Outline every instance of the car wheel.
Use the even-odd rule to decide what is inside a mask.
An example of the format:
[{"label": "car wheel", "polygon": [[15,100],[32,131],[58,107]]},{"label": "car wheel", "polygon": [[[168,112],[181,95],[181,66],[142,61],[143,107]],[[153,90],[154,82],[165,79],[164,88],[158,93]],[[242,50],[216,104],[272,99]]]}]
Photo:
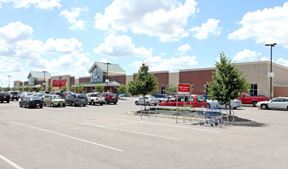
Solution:
[{"label": "car wheel", "polygon": [[114,105],[118,104],[116,103],[118,102],[114,102]]},{"label": "car wheel", "polygon": [[139,105],[138,101],[135,101],[135,105]]},{"label": "car wheel", "polygon": [[19,107],[22,107],[22,105],[23,104],[19,103]]},{"label": "car wheel", "polygon": [[25,107],[28,108],[30,108],[29,104],[27,103]]},{"label": "car wheel", "polygon": [[256,107],[257,101],[253,101],[252,103],[253,107]]},{"label": "car wheel", "polygon": [[8,104],[10,101],[7,101]]},{"label": "car wheel", "polygon": [[211,108],[210,104],[207,104],[207,108]]},{"label": "car wheel", "polygon": [[265,104],[263,104],[259,107],[261,107],[261,109],[268,109],[268,106]]},{"label": "car wheel", "polygon": [[101,101],[100,105],[102,106],[103,104]]},{"label": "car wheel", "polygon": [[62,106],[65,107],[66,107],[66,104],[64,102]]},{"label": "car wheel", "polygon": [[234,110],[238,109],[236,108],[238,107],[233,107]]},{"label": "car wheel", "polygon": [[43,108],[43,105],[38,106],[41,108]]},{"label": "car wheel", "polygon": [[148,102],[146,102],[146,106],[150,106],[150,103]]}]

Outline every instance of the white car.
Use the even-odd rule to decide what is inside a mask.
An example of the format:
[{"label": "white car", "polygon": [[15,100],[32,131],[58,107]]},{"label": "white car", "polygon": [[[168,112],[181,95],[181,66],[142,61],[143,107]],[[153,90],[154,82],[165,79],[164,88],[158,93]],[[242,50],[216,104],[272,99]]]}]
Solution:
[{"label": "white car", "polygon": [[[147,106],[154,105],[155,105],[155,106],[159,104],[159,100],[153,96],[149,95],[146,95],[145,98],[145,103]],[[138,105],[144,105],[144,97],[142,96],[138,98],[139,99],[135,101],[135,104]]]},{"label": "white car", "polygon": [[94,92],[92,93],[87,93],[86,95],[88,99],[88,104],[93,105],[97,104],[102,105],[105,103],[105,99],[100,92]]},{"label": "white car", "polygon": [[[217,100],[207,100],[208,106],[208,108],[227,108],[225,109],[229,108],[229,105],[225,104],[227,105],[218,102]],[[231,108],[236,109],[240,107],[241,107],[241,101],[238,99],[234,99],[230,101]]]},{"label": "white car", "polygon": [[262,101],[257,103],[256,105],[258,108],[265,109],[286,109],[287,111],[288,107],[288,97],[278,97],[274,98],[268,101]]}]

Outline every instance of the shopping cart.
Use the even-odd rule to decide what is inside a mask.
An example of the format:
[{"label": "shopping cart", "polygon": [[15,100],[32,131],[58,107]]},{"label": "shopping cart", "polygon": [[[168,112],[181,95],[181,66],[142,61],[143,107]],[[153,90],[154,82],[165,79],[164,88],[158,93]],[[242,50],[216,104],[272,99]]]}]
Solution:
[{"label": "shopping cart", "polygon": [[202,116],[204,117],[202,123],[201,121],[200,125],[209,125],[213,127],[216,126],[223,124],[222,113],[220,109],[207,109],[203,111],[202,112]]}]

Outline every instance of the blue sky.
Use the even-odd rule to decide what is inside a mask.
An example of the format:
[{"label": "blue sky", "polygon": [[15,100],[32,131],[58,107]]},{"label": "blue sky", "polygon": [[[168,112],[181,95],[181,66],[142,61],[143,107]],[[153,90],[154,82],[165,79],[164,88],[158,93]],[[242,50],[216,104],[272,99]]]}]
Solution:
[{"label": "blue sky", "polygon": [[273,61],[288,67],[288,2],[280,0],[256,0],[247,2],[242,0],[203,0],[199,1],[195,0],[107,0],[103,1],[79,0],[0,0],[0,86],[8,86],[8,75],[12,76],[11,81],[18,80],[27,80],[28,72],[34,70],[38,71],[47,70],[53,75],[60,75],[69,74],[77,77],[89,75],[88,70],[94,61],[117,63],[129,74],[135,73],[142,62],[149,63],[151,71],[178,71],[178,70],[213,66],[222,51],[235,63],[242,62],[264,60],[269,60],[269,48],[265,47],[265,43],[277,42],[277,46],[273,50]]}]

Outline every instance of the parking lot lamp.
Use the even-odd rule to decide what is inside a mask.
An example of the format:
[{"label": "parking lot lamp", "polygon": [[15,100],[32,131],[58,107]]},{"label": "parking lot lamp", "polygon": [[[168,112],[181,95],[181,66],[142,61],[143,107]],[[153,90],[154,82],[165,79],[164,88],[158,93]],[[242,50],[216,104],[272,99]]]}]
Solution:
[{"label": "parking lot lamp", "polygon": [[9,78],[8,83],[8,87],[10,91],[10,78],[13,76],[9,75],[8,76],[8,80]]},{"label": "parking lot lamp", "polygon": [[45,73],[46,75],[47,71],[42,71],[44,76],[44,80],[43,85],[44,91],[46,91],[46,84]]},{"label": "parking lot lamp", "polygon": [[106,70],[107,68],[106,73],[106,79],[105,79],[107,90],[108,91],[109,78],[108,77],[108,70],[109,64],[112,64],[108,62],[106,64]]},{"label": "parking lot lamp", "polygon": [[276,46],[278,44],[276,43],[272,43],[268,44],[265,44],[265,46],[270,46],[270,73],[268,74],[270,78],[270,99],[272,99],[272,77],[273,79],[272,64],[273,64],[272,61],[272,48]]}]

